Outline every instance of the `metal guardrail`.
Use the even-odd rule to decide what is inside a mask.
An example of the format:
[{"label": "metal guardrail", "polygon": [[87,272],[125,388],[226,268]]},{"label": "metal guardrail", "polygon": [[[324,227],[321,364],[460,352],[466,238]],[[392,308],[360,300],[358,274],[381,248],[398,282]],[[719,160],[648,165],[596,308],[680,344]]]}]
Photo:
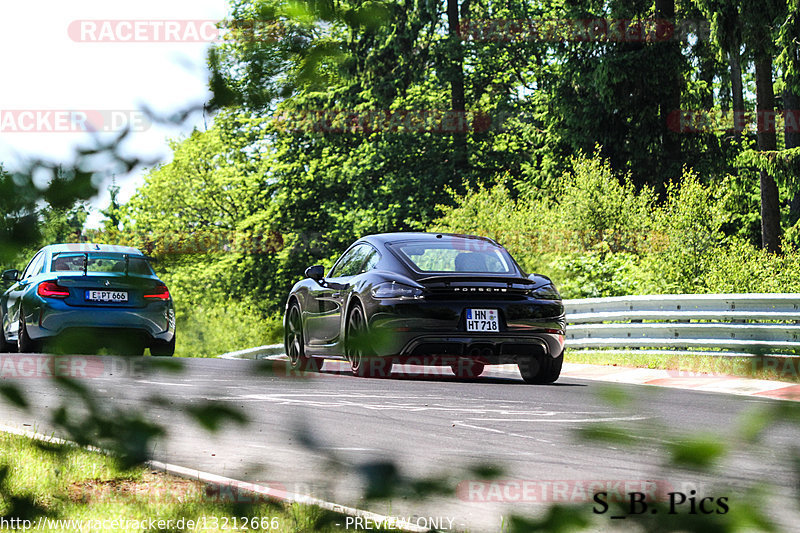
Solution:
[{"label": "metal guardrail", "polygon": [[571,348],[643,348],[685,351],[691,348],[707,350],[733,350],[749,355],[775,354],[800,355],[800,293],[785,294],[654,295],[564,300],[567,323],[566,345]]}]

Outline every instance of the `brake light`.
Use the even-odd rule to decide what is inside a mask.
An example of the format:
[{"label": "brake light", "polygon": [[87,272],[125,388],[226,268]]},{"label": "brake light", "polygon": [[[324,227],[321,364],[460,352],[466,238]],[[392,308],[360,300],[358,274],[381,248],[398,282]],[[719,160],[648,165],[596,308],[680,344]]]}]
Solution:
[{"label": "brake light", "polygon": [[167,300],[171,297],[168,288],[162,283],[157,285],[153,288],[145,292],[143,296],[147,299],[158,300]]},{"label": "brake light", "polygon": [[37,289],[37,295],[48,298],[65,298],[70,295],[69,290],[59,285],[54,281],[45,281],[40,283]]}]

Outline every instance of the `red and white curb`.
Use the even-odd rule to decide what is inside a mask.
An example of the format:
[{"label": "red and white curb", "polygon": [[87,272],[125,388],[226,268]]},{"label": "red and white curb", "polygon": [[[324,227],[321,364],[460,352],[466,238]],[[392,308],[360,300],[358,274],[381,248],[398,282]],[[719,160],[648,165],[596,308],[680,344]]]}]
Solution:
[{"label": "red and white curb", "polygon": [[800,384],[747,378],[742,377],[691,372],[675,370],[662,370],[586,364],[564,363],[561,376],[566,377],[606,382],[645,385],[685,389],[708,392],[724,393],[787,400],[800,401]]},{"label": "red and white curb", "polygon": [[[655,386],[768,398],[795,401],[800,401],[800,384],[777,381],[755,379],[735,376],[674,370],[667,370],[573,363],[564,363],[561,376],[565,377],[605,382]],[[283,345],[269,345],[218,356],[227,359],[269,359],[279,361],[289,360],[283,354]],[[425,367],[410,365],[395,365],[392,371],[401,374],[420,374],[448,376],[453,377],[448,367]],[[487,366],[483,376],[496,375],[500,376],[519,375],[518,367],[512,364]],[[349,371],[349,364],[336,360],[326,360],[326,369],[340,371]],[[790,364],[793,359],[785,358],[786,364]],[[791,370],[796,371],[796,366],[792,366]]]},{"label": "red and white curb", "polygon": [[[754,379],[735,376],[672,370],[637,368],[618,366],[569,363],[563,363],[561,377],[581,379],[612,383],[655,386],[709,392],[761,397],[786,400],[800,401],[800,385],[795,383]],[[519,374],[516,365],[499,365],[487,367],[487,372],[490,376],[492,371],[504,374]]]}]

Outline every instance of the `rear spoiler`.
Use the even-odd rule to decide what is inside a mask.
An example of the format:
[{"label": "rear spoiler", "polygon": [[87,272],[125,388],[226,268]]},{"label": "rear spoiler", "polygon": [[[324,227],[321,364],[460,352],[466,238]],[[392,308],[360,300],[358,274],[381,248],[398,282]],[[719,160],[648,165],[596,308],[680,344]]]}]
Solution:
[{"label": "rear spoiler", "polygon": [[524,277],[510,277],[506,275],[499,275],[495,276],[487,275],[463,274],[455,274],[453,275],[440,275],[430,276],[416,280],[418,283],[435,282],[489,282],[502,283],[523,284],[528,285],[536,283],[535,281]]}]

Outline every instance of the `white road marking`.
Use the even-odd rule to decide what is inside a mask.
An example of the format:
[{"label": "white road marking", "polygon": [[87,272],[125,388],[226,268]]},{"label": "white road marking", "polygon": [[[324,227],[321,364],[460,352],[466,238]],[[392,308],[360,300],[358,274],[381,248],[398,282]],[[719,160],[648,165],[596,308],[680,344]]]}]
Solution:
[{"label": "white road marking", "polygon": [[170,386],[174,386],[193,387],[195,384],[188,384],[169,382],[163,382],[144,380],[137,380],[134,382],[140,383],[160,385]]},{"label": "white road marking", "polygon": [[627,417],[611,417],[599,418],[577,419],[546,419],[542,418],[538,419],[526,418],[509,419],[501,418],[468,418],[467,420],[494,422],[536,422],[559,423],[578,423],[601,422],[610,422],[625,421],[644,420],[652,417],[638,416],[631,416]]},{"label": "white road marking", "polygon": [[330,450],[335,451],[358,451],[371,452],[380,451],[380,450],[373,448],[346,447],[322,447],[322,449]]},{"label": "white road marking", "polygon": [[504,431],[502,430],[469,424],[457,420],[453,422],[453,426],[461,427],[496,433],[509,436],[523,438],[546,444],[552,444],[552,441],[551,441],[530,435],[526,435],[513,432]]}]

